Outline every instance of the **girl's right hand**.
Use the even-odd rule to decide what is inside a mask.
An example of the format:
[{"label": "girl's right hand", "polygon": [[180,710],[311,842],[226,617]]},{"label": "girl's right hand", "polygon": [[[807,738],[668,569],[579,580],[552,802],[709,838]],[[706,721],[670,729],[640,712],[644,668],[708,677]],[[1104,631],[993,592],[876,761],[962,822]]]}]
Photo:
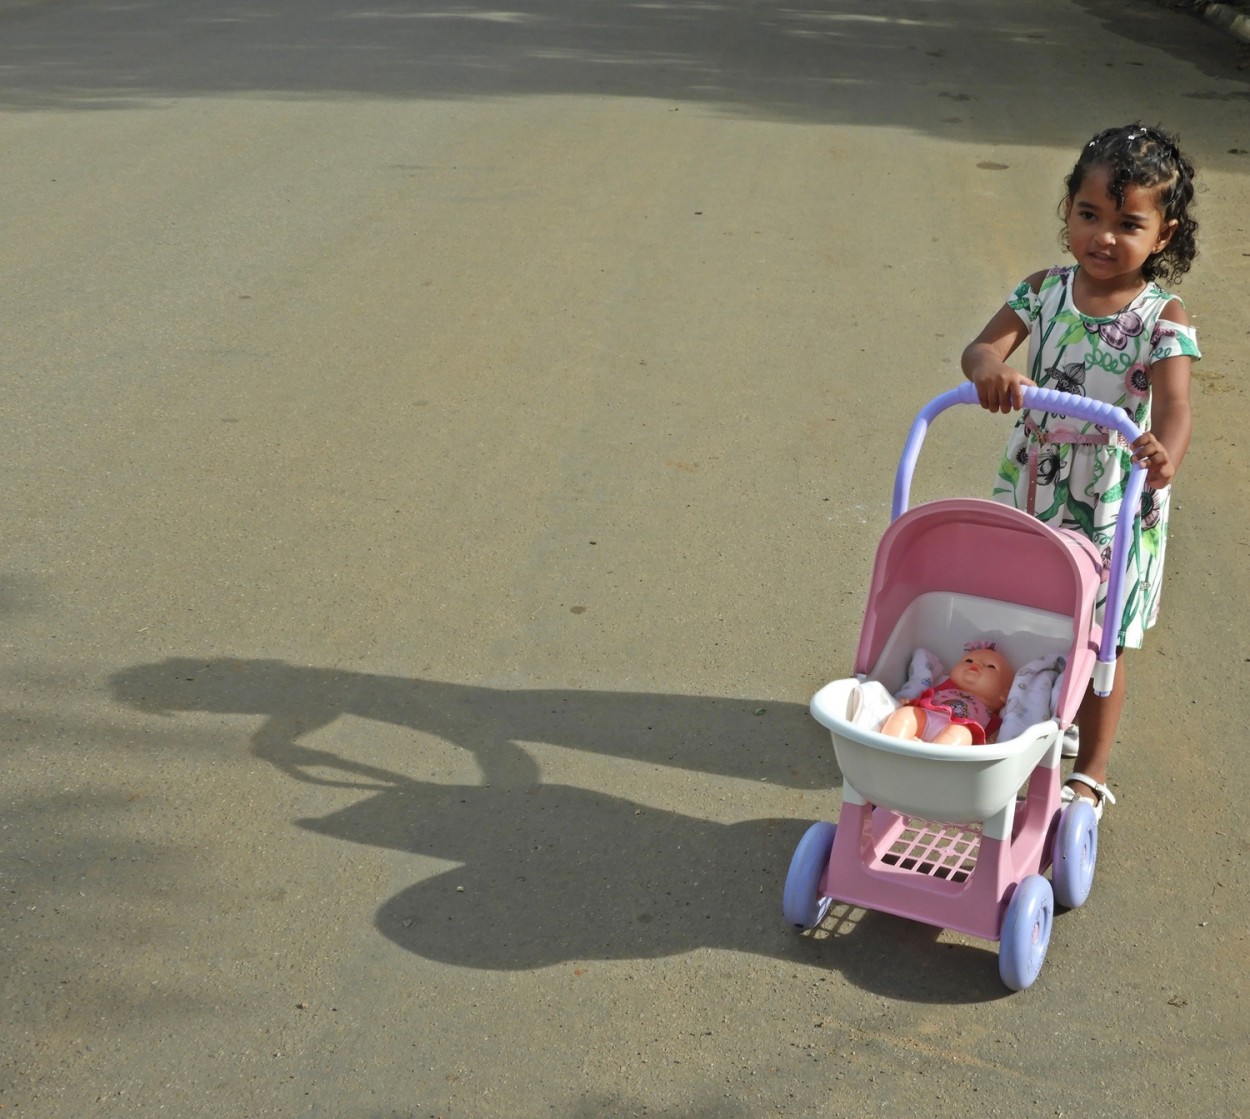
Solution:
[{"label": "girl's right hand", "polygon": [[[961,369],[974,384],[982,407],[988,411],[1005,413],[1023,408],[1023,386],[1034,386],[1034,382],[1006,364],[1007,359],[1028,338],[1028,327],[1010,305],[1002,305],[978,336],[965,349],[961,357]],[[1043,273],[1038,273],[1028,279],[1033,291],[1037,292]]]},{"label": "girl's right hand", "polygon": [[980,364],[971,376],[981,407],[988,411],[1006,413],[1023,408],[1023,387],[1028,386],[1035,387],[1035,382],[1018,371],[1000,362]]}]

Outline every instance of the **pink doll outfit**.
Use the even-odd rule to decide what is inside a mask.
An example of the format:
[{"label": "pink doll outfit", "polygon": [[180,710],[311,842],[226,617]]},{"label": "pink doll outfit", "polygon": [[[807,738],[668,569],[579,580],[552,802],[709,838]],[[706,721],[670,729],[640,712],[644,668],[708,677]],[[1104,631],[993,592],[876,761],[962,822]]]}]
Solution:
[{"label": "pink doll outfit", "polygon": [[920,708],[926,712],[925,726],[921,739],[929,743],[951,723],[968,727],[975,745],[983,745],[997,730],[1002,720],[978,697],[960,689],[948,678],[935,686],[927,689],[914,699],[907,701],[907,705]]}]

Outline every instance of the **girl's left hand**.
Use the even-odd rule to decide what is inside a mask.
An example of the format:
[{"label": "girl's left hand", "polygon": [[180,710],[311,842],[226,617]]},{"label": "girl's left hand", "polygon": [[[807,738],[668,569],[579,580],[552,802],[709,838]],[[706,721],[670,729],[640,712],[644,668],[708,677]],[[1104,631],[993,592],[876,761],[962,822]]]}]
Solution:
[{"label": "girl's left hand", "polygon": [[1147,471],[1145,485],[1152,489],[1160,489],[1170,484],[1176,472],[1176,468],[1167,449],[1158,439],[1154,433],[1149,431],[1142,434],[1132,445],[1132,460],[1145,466]]}]

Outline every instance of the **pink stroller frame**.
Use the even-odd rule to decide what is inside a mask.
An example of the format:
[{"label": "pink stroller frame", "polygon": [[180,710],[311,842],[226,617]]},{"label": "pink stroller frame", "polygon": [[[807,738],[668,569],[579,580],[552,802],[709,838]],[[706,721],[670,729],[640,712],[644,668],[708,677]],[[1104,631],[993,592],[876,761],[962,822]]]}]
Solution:
[{"label": "pink stroller frame", "polygon": [[[967,383],[930,401],[914,421],[896,475],[891,523],[878,547],[852,678],[832,681],[812,698],[812,715],[830,730],[844,783],[838,823],[812,824],[796,849],[785,883],[785,918],[804,930],[820,924],[833,900],[999,941],[999,972],[1006,986],[1019,990],[1033,984],[1046,956],[1055,903],[1071,909],[1084,903],[1091,889],[1097,849],[1097,822],[1088,800],[1061,805],[1061,731],[1072,723],[1091,678],[1100,696],[1111,691],[1133,517],[1121,517],[1112,545],[1104,626],[1095,621],[1095,603],[1105,573],[1101,554],[1085,536],[1051,528],[1022,511],[984,499],[947,499],[907,509],[915,463],[931,420],[952,405],[978,403],[974,387]],[[880,681],[892,694],[901,688],[912,652],[923,646],[950,665],[970,637],[993,639],[1017,667],[1040,657],[1063,657],[1052,715],[1012,738],[979,746],[942,746],[887,737],[852,721],[853,699],[865,681]],[[1141,433],[1121,409],[1050,390],[1026,388],[1025,406],[1100,424],[1132,441]],[[1122,509],[1138,509],[1145,471],[1134,467],[1126,482]]]}]

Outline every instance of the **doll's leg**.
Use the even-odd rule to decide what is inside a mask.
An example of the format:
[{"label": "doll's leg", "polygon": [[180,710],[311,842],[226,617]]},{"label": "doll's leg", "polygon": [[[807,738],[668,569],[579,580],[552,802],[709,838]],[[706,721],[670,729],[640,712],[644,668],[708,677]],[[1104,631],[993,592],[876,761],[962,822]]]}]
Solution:
[{"label": "doll's leg", "polygon": [[904,705],[891,713],[885,720],[880,729],[881,734],[902,739],[920,739],[925,725],[925,714],[923,710],[915,707]]},{"label": "doll's leg", "polygon": [[934,744],[967,746],[973,744],[973,737],[970,730],[966,726],[956,723],[951,723],[930,741]]}]

